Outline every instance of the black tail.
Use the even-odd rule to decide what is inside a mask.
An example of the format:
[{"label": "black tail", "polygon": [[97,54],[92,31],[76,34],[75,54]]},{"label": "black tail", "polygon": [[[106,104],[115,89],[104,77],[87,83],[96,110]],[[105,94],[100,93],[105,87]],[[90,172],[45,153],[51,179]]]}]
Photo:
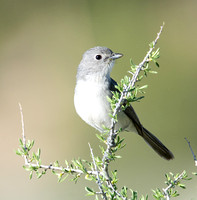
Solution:
[{"label": "black tail", "polygon": [[142,133],[140,134],[143,138],[155,151],[157,153],[162,157],[168,160],[173,159],[174,157],[170,150],[165,147],[162,143],[162,142],[146,129],[144,128],[142,128],[141,131]]},{"label": "black tail", "polygon": [[143,137],[143,138],[155,151],[157,153],[162,157],[168,160],[173,159],[174,157],[170,150],[167,149],[162,143],[162,142],[146,129],[143,127],[138,118],[132,106],[128,106],[124,112],[132,121],[139,135]]}]

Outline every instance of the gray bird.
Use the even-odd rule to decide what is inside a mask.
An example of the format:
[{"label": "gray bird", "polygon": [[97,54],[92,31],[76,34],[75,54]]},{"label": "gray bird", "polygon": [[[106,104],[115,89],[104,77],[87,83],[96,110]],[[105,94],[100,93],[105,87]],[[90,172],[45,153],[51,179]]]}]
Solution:
[{"label": "gray bird", "polygon": [[[123,56],[122,54],[118,53],[113,53],[109,48],[97,46],[86,51],[83,55],[83,57],[78,67],[76,79],[76,84],[74,98],[74,103],[76,111],[81,118],[88,124],[95,128],[101,132],[104,132],[103,125],[110,128],[111,122],[111,118],[108,113],[111,113],[111,109],[110,104],[107,99],[107,96],[111,98],[112,96],[112,91],[116,90],[115,86],[117,83],[110,76],[111,71],[114,65],[115,60]],[[126,110],[118,112],[118,122],[116,125],[116,130],[121,129],[130,132],[134,132],[141,136],[160,156],[168,160],[173,159],[174,157],[170,150],[167,149],[154,135],[144,128],[134,110],[132,106],[128,106]]]}]

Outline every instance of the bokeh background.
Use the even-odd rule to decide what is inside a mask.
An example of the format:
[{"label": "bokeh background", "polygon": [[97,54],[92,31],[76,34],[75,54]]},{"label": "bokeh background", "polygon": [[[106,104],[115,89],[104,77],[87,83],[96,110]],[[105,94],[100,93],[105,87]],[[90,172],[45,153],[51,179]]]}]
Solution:
[{"label": "bokeh background", "polygon": [[[91,183],[81,178],[77,184],[69,181],[58,183],[56,177],[49,173],[38,181],[35,177],[29,181],[28,174],[22,167],[24,163],[23,159],[15,155],[15,151],[18,147],[18,140],[21,135],[21,126],[18,102],[22,104],[25,123],[25,131],[27,139],[34,139],[36,150],[39,146],[42,151],[42,160],[45,165],[58,159],[62,165],[65,159],[69,160],[80,157],[90,160],[88,142],[92,145],[95,155],[99,154],[98,141],[95,136],[96,131],[83,122],[76,114],[73,103],[76,71],[84,51],[95,46],[107,46],[116,52],[123,53],[124,57],[119,60],[113,70],[112,77],[118,81],[129,71],[129,61],[131,57],[137,65],[141,61],[148,49],[148,45],[155,37],[161,25],[165,21],[165,27],[158,45],[161,49],[160,67],[157,75],[151,75],[141,84],[149,84],[145,98],[139,103],[133,104],[143,124],[163,141],[175,155],[175,159],[169,162],[158,157],[139,136],[123,132],[121,137],[125,137],[126,147],[120,152],[122,159],[113,163],[112,169],[117,168],[119,176],[119,186],[126,185],[142,194],[151,194],[151,189],[164,187],[165,173],[170,172],[177,173],[186,170],[191,177],[193,171],[197,171],[194,164],[192,155],[184,138],[187,137],[197,155],[197,109],[196,105],[197,97],[196,89],[197,85],[196,75],[197,71],[196,57],[197,49],[197,0],[189,0],[160,1],[152,0],[127,0],[123,1],[111,0],[104,1],[84,0],[0,0],[0,137],[0,149],[1,153],[0,166],[0,199],[8,200],[39,199],[57,200],[70,199],[74,200],[81,199],[92,199],[85,196],[84,186],[92,187]],[[192,181],[188,182],[186,191],[180,189],[181,196],[176,199],[185,200],[197,200],[197,180],[195,176]]]}]

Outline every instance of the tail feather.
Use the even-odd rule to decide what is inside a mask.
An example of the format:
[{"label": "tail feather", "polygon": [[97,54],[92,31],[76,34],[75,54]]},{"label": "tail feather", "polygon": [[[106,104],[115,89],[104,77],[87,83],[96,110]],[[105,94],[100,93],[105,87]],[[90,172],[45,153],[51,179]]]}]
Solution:
[{"label": "tail feather", "polygon": [[164,145],[161,141],[146,129],[144,128],[141,129],[142,133],[143,134],[140,134],[143,138],[153,149],[157,153],[162,157],[168,160],[173,159],[174,157],[171,151],[166,147]]},{"label": "tail feather", "polygon": [[138,118],[137,115],[134,110],[132,106],[130,106],[125,109],[127,110],[124,110],[124,113],[132,120],[133,124],[135,127],[138,133],[153,149],[157,153],[162,157],[168,160],[173,159],[174,157],[170,150],[165,147],[160,140],[151,133],[146,129],[143,127]]}]

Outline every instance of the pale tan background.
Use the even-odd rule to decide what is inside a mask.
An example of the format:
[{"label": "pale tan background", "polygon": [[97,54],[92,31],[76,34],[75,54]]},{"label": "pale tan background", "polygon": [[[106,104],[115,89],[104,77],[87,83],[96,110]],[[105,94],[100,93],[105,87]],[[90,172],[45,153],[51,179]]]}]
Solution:
[{"label": "pale tan background", "polygon": [[[88,141],[92,145],[95,155],[99,152],[98,141],[95,135],[96,131],[84,123],[76,114],[73,103],[76,70],[83,52],[91,47],[98,45],[104,45],[117,52],[123,53],[125,56],[119,60],[114,69],[112,75],[118,82],[129,70],[129,59],[132,58],[136,64],[140,62],[148,49],[148,45],[155,37],[164,20],[166,24],[159,43],[161,50],[160,66],[158,75],[151,75],[142,83],[149,84],[145,98],[139,103],[133,104],[144,125],[161,139],[173,152],[175,156],[175,160],[168,162],[156,155],[144,142],[141,138],[133,134],[123,133],[127,145],[120,153],[123,158],[113,164],[119,173],[119,186],[127,185],[142,194],[151,194],[151,189],[164,186],[164,173],[171,171],[177,173],[185,169],[190,173],[197,170],[194,166],[192,155],[183,137],[188,137],[197,155],[196,103],[197,99],[196,89],[197,85],[196,75],[197,71],[196,57],[197,49],[197,0],[158,1],[134,0],[121,1],[113,0],[101,1],[85,0],[47,0],[0,0],[0,133],[1,137],[0,142],[1,157],[0,162],[0,199],[8,200],[12,199],[21,200],[27,199],[31,200],[40,199],[54,200],[73,199],[92,199],[85,196],[84,186],[91,186],[89,182],[80,179],[78,184],[68,181],[58,184],[56,177],[49,173],[41,179],[34,178],[30,182],[27,172],[22,169],[23,160],[14,153],[18,146],[18,139],[21,135],[21,127],[18,101],[22,104],[24,112],[26,138],[35,139],[35,146],[41,148],[43,163],[48,164],[58,159],[63,165],[64,159],[81,158],[90,159],[89,154]],[[180,190],[182,195],[179,199],[184,200],[197,199],[197,177],[187,184],[188,190]]]}]

